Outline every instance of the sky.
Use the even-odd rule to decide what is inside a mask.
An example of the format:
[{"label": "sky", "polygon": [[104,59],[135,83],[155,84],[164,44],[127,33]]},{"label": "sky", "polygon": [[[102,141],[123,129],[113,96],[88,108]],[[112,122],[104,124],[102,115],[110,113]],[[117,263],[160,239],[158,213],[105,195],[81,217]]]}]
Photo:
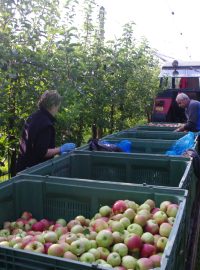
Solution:
[{"label": "sky", "polygon": [[138,41],[142,37],[146,37],[151,47],[157,51],[161,57],[167,56],[167,60],[174,59],[185,61],[200,61],[200,34],[199,30],[200,26],[200,0],[95,0],[100,6],[104,6],[106,12],[105,31],[106,38],[113,39],[116,37],[120,37],[122,32],[122,26],[129,22],[135,22],[134,35]]}]

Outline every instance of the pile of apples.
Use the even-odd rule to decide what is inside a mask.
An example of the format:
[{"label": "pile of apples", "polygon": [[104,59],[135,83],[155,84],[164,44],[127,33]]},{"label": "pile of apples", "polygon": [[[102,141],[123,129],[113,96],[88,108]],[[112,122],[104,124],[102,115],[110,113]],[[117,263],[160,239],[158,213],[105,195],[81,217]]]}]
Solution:
[{"label": "pile of apples", "polygon": [[60,218],[54,222],[46,219],[36,220],[29,211],[23,212],[20,218],[15,221],[8,221],[4,222],[3,227],[0,231],[0,246],[8,247],[60,257],[85,263],[100,264],[104,267],[121,270],[133,269],[140,270],[152,269],[156,267],[160,267],[162,254],[165,248],[171,231],[173,226],[178,209],[178,204],[167,201],[162,201],[159,207],[156,207],[155,203],[152,199],[148,199],[140,205],[133,201],[129,200],[116,200],[112,206],[104,205],[100,207],[98,212],[90,219],[80,215],[67,222],[64,218]]}]

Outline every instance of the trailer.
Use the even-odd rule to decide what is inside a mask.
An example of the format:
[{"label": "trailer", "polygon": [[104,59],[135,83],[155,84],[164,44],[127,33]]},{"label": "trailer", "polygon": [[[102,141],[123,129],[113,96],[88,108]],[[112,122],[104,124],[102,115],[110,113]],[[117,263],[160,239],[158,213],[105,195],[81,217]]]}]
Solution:
[{"label": "trailer", "polygon": [[185,119],[184,109],[178,107],[176,101],[176,97],[178,93],[184,93],[188,95],[191,99],[200,100],[200,62],[179,62],[175,60],[171,63],[166,63],[162,66],[161,71],[159,76],[160,80],[160,90],[157,95],[154,101],[153,109],[151,119],[152,122],[164,122],[181,123],[185,122],[186,118]]}]

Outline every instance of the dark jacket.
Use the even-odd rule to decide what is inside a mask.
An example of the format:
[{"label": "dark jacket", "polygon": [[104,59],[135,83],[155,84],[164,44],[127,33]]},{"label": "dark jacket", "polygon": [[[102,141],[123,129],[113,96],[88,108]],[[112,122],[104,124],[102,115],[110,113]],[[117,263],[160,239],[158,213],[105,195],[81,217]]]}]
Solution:
[{"label": "dark jacket", "polygon": [[196,132],[196,131],[200,131],[200,102],[196,100],[193,100],[191,99],[189,104],[187,108],[185,109],[185,113],[187,118],[187,122],[184,127],[185,129],[186,130]]},{"label": "dark jacket", "polygon": [[20,142],[19,151],[17,162],[16,171],[18,172],[32,166],[47,160],[45,156],[49,148],[55,148],[55,132],[54,123],[55,119],[49,112],[44,109],[40,109],[32,114],[27,120],[24,125]]}]

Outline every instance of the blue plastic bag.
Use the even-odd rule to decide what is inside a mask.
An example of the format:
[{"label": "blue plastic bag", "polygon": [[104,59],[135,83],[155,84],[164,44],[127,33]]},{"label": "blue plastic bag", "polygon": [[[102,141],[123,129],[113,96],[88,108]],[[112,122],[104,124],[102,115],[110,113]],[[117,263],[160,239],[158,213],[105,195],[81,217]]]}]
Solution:
[{"label": "blue plastic bag", "polygon": [[117,142],[117,146],[121,148],[124,152],[130,153],[131,152],[131,148],[132,144],[129,140],[124,140],[120,141],[118,144]]},{"label": "blue plastic bag", "polygon": [[187,150],[190,148],[193,148],[195,140],[195,134],[192,132],[188,132],[188,134],[187,134],[176,141],[172,146],[166,153],[166,155],[181,155]]},{"label": "blue plastic bag", "polygon": [[[123,140],[118,143],[116,143],[114,144],[118,147],[124,152],[130,153],[131,151],[131,147],[132,143],[128,140]],[[105,141],[101,141],[101,143],[107,145],[111,145],[109,142]]]}]

